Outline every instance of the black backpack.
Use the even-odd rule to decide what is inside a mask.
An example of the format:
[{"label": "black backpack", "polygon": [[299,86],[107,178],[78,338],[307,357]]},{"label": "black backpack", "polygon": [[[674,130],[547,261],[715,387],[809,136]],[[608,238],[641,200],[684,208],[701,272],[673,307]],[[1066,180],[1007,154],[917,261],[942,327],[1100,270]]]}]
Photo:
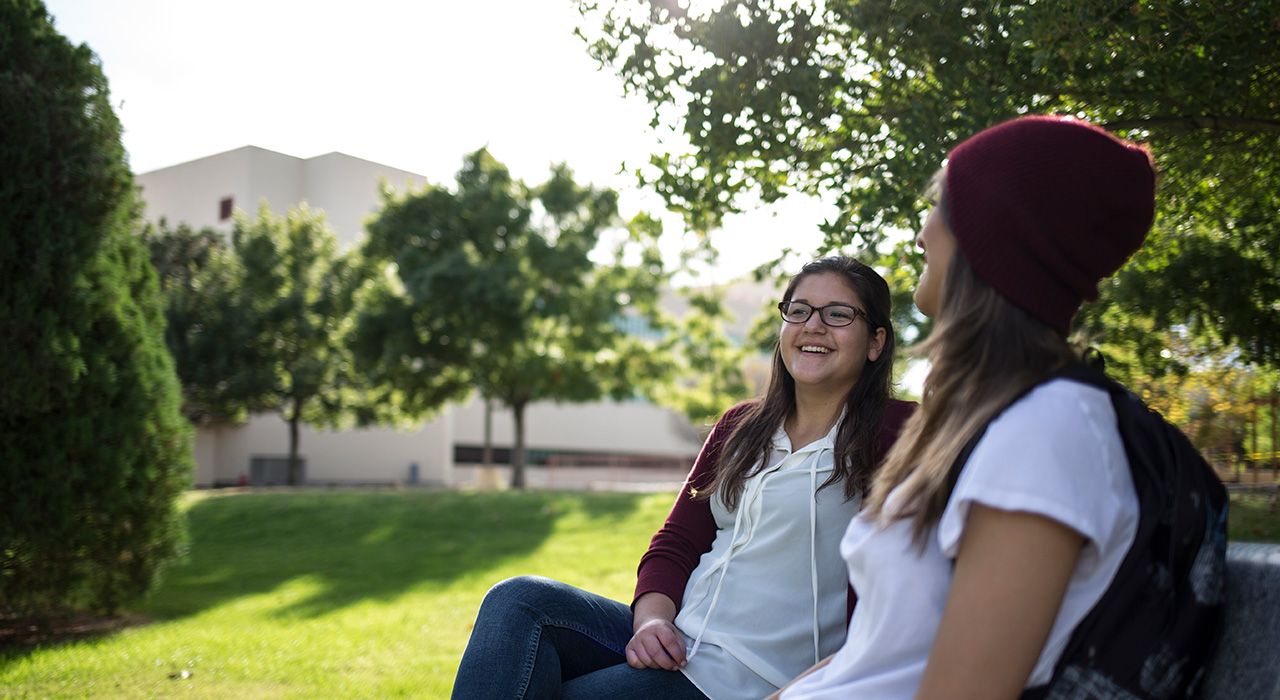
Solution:
[{"label": "black backpack", "polygon": [[[1021,700],[1110,700],[1192,698],[1213,648],[1220,617],[1224,587],[1228,498],[1220,480],[1187,438],[1126,388],[1103,374],[1101,357],[1094,353],[1087,364],[1073,365],[1052,373],[1035,386],[1063,377],[1108,391],[1117,417],[1139,503],[1139,519],[1134,540],[1108,590],[1074,630],[1048,684],[1024,690]],[[951,467],[948,477],[951,488],[985,428],[971,439]]]}]

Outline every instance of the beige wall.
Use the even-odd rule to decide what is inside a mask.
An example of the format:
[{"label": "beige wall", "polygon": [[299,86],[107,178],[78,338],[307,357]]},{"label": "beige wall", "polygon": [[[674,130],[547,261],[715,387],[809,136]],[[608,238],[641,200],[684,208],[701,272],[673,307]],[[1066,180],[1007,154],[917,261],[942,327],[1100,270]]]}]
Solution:
[{"label": "beige wall", "polygon": [[352,245],[363,237],[367,219],[382,208],[379,182],[383,180],[393,189],[403,191],[407,187],[420,188],[426,184],[426,178],[417,174],[339,153],[332,153],[305,160],[305,184],[306,198],[312,207],[325,209],[329,225],[337,231],[341,245]]},{"label": "beige wall", "polygon": [[219,221],[219,203],[223,197],[232,197],[235,204],[241,208],[250,196],[248,173],[251,148],[242,148],[189,162],[137,175],[136,181],[142,188],[146,219],[154,222],[163,217],[173,226],[184,222],[197,229],[210,226],[229,233],[231,226],[230,221]]},{"label": "beige wall", "polygon": [[[416,431],[402,432],[382,428],[320,431],[304,426],[300,429],[300,454],[306,461],[306,479],[309,484],[409,483],[409,465],[416,462],[420,484],[451,487],[474,478],[470,471],[455,472],[453,458],[454,445],[482,445],[484,437],[483,401],[474,399],[445,409],[435,420],[422,424]],[[529,406],[526,417],[526,445],[527,449],[674,457],[691,465],[701,446],[695,430],[681,414],[644,402],[600,402],[588,404],[556,404],[548,402]],[[197,464],[195,483],[197,487],[232,485],[249,475],[252,458],[286,458],[288,453],[288,424],[275,414],[257,414],[243,426],[209,425],[197,429],[193,449]],[[510,448],[515,438],[511,410],[498,407],[493,414],[493,440],[495,447]]]},{"label": "beige wall", "polygon": [[421,187],[427,182],[424,176],[339,153],[332,153],[308,159],[303,159],[252,146],[245,147],[138,175],[135,180],[143,187],[147,221],[155,221],[164,216],[172,226],[184,222],[196,229],[211,227],[230,233],[231,221],[219,221],[219,204],[222,198],[231,196],[235,208],[252,217],[256,215],[260,202],[265,199],[276,213],[282,215],[305,200],[312,209],[323,209],[342,246],[352,245],[362,237],[366,219],[381,207],[380,181],[385,180],[392,188]]},{"label": "beige wall", "polygon": [[[645,402],[621,402],[603,401],[584,404],[559,404],[544,402],[531,405],[526,409],[525,434],[527,448],[667,456],[695,456],[701,447],[698,435],[687,419],[674,411]],[[478,445],[483,443],[484,405],[480,399],[474,398],[454,407],[454,443]],[[511,410],[497,405],[493,415],[493,441],[496,446],[510,447],[514,439],[514,422]]]},{"label": "beige wall", "polygon": [[196,464],[196,468],[194,476],[194,484],[199,487],[211,487],[218,482],[217,470],[218,466],[218,460],[219,428],[215,427],[210,428],[199,428],[194,431],[193,454]]},{"label": "beige wall", "polygon": [[[237,197],[234,203],[236,208],[252,219],[256,217],[260,205],[264,200],[277,215],[285,216],[290,208],[309,198],[305,188],[305,160],[256,147],[245,147],[246,157],[246,169],[242,174],[248,190],[243,198]],[[318,203],[310,202],[313,208],[320,207]]]},{"label": "beige wall", "polygon": [[[320,431],[304,426],[300,429],[299,452],[306,461],[307,483],[408,483],[410,464],[417,463],[419,484],[451,485],[453,481],[452,442],[449,437],[451,418],[446,415],[411,432],[402,432],[381,428]],[[247,478],[253,457],[287,458],[289,445],[288,424],[275,414],[254,415],[244,426],[218,426],[197,428],[195,451],[198,464],[196,486],[234,485],[243,473]]]}]

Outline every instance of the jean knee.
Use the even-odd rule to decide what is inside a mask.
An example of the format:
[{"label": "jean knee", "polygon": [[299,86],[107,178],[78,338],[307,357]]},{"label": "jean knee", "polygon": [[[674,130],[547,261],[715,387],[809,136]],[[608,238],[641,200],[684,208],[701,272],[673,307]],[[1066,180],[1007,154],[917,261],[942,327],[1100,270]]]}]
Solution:
[{"label": "jean knee", "polygon": [[522,610],[535,615],[555,610],[566,601],[573,597],[572,587],[550,578],[532,575],[523,575],[500,581],[489,589],[481,605],[482,612],[487,608],[497,611],[507,611]]},{"label": "jean knee", "polygon": [[541,599],[556,587],[552,584],[564,585],[551,579],[533,575],[523,575],[502,580],[491,587],[485,595],[485,603],[523,602]]}]

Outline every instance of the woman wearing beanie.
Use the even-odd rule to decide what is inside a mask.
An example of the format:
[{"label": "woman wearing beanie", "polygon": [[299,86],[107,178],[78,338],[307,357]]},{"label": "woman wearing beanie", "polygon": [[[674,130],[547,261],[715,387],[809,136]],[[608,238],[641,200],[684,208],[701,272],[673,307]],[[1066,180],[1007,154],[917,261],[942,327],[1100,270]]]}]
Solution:
[{"label": "woman wearing beanie", "polygon": [[[1097,284],[1115,272],[1141,245],[1153,220],[1155,174],[1148,152],[1081,121],[1029,116],[989,128],[956,147],[935,183],[936,203],[917,239],[927,262],[914,296],[918,309],[937,320],[924,348],[932,365],[920,410],[910,419],[875,480],[865,509],[851,522],[840,547],[859,601],[843,648],[781,691],[781,700],[950,698],[1012,699],[1048,682],[1073,630],[1111,585],[1134,538],[1139,515],[1138,501],[1109,393],[1091,385],[1045,376],[1082,359],[1066,340],[1081,302],[1098,298]],[[981,435],[955,481],[948,478],[953,464],[972,438]],[[1063,697],[1133,697],[1077,688]]]}]

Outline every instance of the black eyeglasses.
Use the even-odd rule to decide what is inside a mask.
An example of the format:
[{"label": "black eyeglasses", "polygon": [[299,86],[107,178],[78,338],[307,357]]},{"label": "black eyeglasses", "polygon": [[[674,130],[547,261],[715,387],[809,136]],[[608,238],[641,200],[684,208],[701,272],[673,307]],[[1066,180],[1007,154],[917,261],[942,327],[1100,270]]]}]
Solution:
[{"label": "black eyeglasses", "polygon": [[866,319],[865,312],[856,307],[844,304],[832,304],[820,307],[815,307],[805,302],[793,301],[785,301],[778,304],[782,318],[786,323],[801,324],[806,323],[816,310],[822,322],[831,327],[843,327],[852,324],[854,320],[860,317]]}]

